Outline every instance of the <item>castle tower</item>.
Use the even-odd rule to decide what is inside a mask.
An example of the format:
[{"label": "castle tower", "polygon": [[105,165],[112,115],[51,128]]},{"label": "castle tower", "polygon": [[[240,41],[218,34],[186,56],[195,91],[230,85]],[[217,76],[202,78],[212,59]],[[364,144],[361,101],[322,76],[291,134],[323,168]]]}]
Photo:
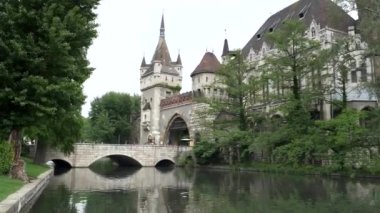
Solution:
[{"label": "castle tower", "polygon": [[214,53],[210,52],[206,52],[203,57],[201,61],[194,71],[191,73],[192,83],[192,89],[195,94],[202,94],[208,97],[214,96],[216,91],[213,90],[216,88],[212,88],[214,81],[215,83],[216,74],[215,74],[221,67],[221,65]]},{"label": "castle tower", "polygon": [[162,16],[160,28],[159,40],[150,64],[146,63],[145,57],[143,58],[140,69],[140,89],[142,93],[141,96],[141,114],[140,137],[140,143],[159,143],[160,139],[160,128],[159,124],[160,118],[160,103],[162,99],[169,97],[175,94],[178,94],[181,88],[182,78],[182,63],[179,53],[176,61],[172,62],[171,58],[165,38],[165,31],[164,16]]}]

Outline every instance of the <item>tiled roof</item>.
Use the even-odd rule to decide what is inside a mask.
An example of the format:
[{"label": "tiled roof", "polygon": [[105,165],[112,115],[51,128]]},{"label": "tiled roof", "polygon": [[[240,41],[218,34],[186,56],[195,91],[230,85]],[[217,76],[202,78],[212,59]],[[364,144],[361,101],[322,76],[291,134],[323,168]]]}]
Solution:
[{"label": "tiled roof", "polygon": [[161,61],[162,65],[171,65],[171,59],[169,51],[164,37],[160,37],[159,41],[156,48],[155,52],[152,59],[152,62],[157,61]]},{"label": "tiled roof", "polygon": [[214,54],[215,53],[207,52],[206,52],[202,59],[200,63],[196,68],[191,74],[191,78],[192,77],[195,75],[202,73],[214,73],[220,69],[221,68],[221,64],[220,63]]},{"label": "tiled roof", "polygon": [[349,26],[355,26],[355,20],[350,16],[346,13],[338,6],[330,0],[299,0],[299,1],[287,7],[273,15],[268,19],[254,35],[244,47],[242,50],[243,55],[247,56],[251,48],[257,52],[261,49],[262,45],[265,40],[265,33],[271,32],[275,30],[285,21],[291,19],[296,20],[300,20],[304,22],[306,26],[310,25],[313,19],[318,23],[322,29],[327,26],[330,28],[342,31],[347,32]]}]

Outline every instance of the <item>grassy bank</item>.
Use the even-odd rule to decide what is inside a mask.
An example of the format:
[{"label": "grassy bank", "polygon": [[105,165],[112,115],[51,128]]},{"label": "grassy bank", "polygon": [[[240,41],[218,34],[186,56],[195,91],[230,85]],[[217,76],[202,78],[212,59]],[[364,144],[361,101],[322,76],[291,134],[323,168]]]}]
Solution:
[{"label": "grassy bank", "polygon": [[[7,176],[3,175],[0,175],[0,202],[4,199],[9,195],[15,192],[19,189],[24,185],[22,181],[12,179]],[[42,165],[34,164],[32,160],[27,158],[23,158],[26,163],[26,172],[28,176],[30,179],[34,179],[38,177],[41,174],[49,169],[49,167]]]}]

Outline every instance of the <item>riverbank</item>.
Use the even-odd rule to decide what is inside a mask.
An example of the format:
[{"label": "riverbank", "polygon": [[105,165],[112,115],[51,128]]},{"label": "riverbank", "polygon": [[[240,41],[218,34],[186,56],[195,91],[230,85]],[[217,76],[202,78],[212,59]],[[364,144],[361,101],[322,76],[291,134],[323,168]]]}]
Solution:
[{"label": "riverbank", "polygon": [[241,165],[207,165],[195,166],[198,168],[217,169],[221,170],[240,171],[260,172],[275,173],[284,174],[307,175],[334,176],[337,177],[362,178],[376,178],[380,179],[380,173],[378,172],[374,173],[370,173],[365,171],[357,170],[351,170],[337,171],[331,168],[327,167],[303,166],[305,167],[293,167],[277,164],[273,164],[255,163],[257,164]]},{"label": "riverbank", "polygon": [[47,185],[49,183],[50,179],[53,175],[53,170],[51,169],[39,175],[36,179],[31,180],[31,182],[26,184],[14,193],[8,196],[7,198],[0,202],[0,212],[3,213],[14,213],[19,212],[31,201],[36,199],[44,189]]},{"label": "riverbank", "polygon": [[32,200],[36,198],[46,186],[49,182],[50,178],[53,174],[53,170],[46,166],[34,164],[31,159],[23,158],[26,163],[26,172],[30,180],[30,183],[24,184],[22,181],[11,179],[7,176],[0,176],[0,185],[2,186],[0,192],[0,212],[18,212],[26,205]]}]

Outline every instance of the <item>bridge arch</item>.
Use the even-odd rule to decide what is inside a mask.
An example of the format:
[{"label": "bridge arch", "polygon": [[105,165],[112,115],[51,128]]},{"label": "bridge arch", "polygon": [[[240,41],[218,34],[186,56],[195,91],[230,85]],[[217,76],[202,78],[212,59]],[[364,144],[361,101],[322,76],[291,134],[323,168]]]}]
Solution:
[{"label": "bridge arch", "polygon": [[64,159],[56,158],[50,160],[53,162],[54,162],[54,167],[57,168],[71,168],[73,167],[72,163]]},{"label": "bridge arch", "polygon": [[128,156],[124,154],[116,153],[112,154],[109,154],[103,155],[93,159],[88,163],[88,167],[98,161],[103,158],[109,158],[120,166],[125,167],[123,166],[138,167],[142,167],[142,163],[135,159],[135,158]]},{"label": "bridge arch", "polygon": [[166,159],[161,159],[156,162],[155,162],[154,166],[155,164],[155,167],[168,167],[173,166],[175,165],[175,161],[171,159],[165,158]]},{"label": "bridge arch", "polygon": [[169,121],[165,131],[164,138],[164,143],[170,145],[184,145],[188,146],[191,139],[190,134],[190,130],[187,123],[183,117],[179,114],[177,113],[172,116],[172,117]]}]

